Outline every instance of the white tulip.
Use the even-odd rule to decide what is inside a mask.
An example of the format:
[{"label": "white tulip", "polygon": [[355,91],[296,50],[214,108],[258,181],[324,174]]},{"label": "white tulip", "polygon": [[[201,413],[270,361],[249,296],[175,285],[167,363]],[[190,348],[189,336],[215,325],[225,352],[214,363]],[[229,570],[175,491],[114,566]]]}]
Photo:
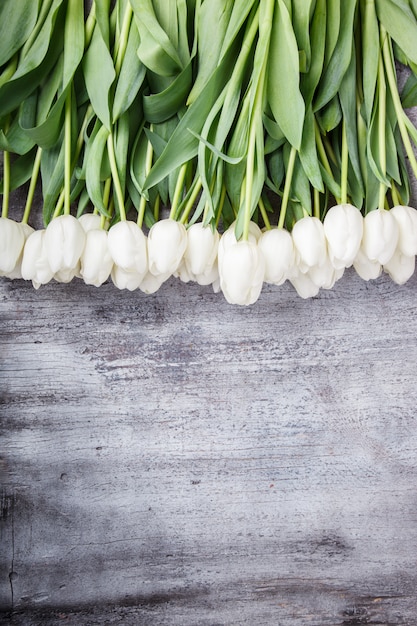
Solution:
[{"label": "white tulip", "polygon": [[227,301],[232,304],[247,305],[253,304],[258,298],[262,289],[265,270],[265,262],[261,251],[256,244],[251,241],[240,241],[224,249],[221,262],[219,262],[220,286]]},{"label": "white tulip", "polygon": [[376,261],[383,265],[387,263],[393,255],[397,245],[399,237],[399,228],[396,220],[389,210],[382,209],[377,209],[368,213],[364,219],[364,229],[361,247],[365,255],[372,261]]},{"label": "white tulip", "polygon": [[179,266],[175,272],[173,273],[174,277],[179,278],[182,282],[187,283],[191,281],[192,279],[190,273],[187,268],[185,262],[184,257],[181,261]]},{"label": "white tulip", "polygon": [[358,252],[361,242],[363,234],[363,218],[361,213],[357,208],[350,204],[340,204],[330,208],[326,215],[323,223],[325,236],[327,240],[329,257],[335,268],[339,269],[346,268],[351,266]]},{"label": "white tulip", "polygon": [[311,267],[323,265],[326,261],[327,253],[327,246],[323,224],[317,217],[306,216],[295,223],[291,233],[297,257],[297,263],[300,271],[305,272]]},{"label": "white tulip", "polygon": [[46,228],[44,242],[50,268],[54,273],[58,273],[62,271],[75,269],[79,261],[85,245],[85,233],[83,228],[77,219],[71,215],[62,215],[53,219]]},{"label": "white tulip", "polygon": [[344,272],[344,268],[336,269],[328,256],[326,262],[319,266],[314,266],[308,270],[308,274],[310,279],[320,288],[327,289],[331,289],[337,281],[342,277]]},{"label": "white tulip", "polygon": [[[237,242],[235,234],[235,230],[236,222],[233,222],[229,227],[223,234],[220,239],[218,247],[218,259],[219,265],[222,261],[222,257],[226,249]],[[251,221],[249,225],[248,241],[252,242],[256,244],[260,238],[262,234],[261,230],[257,224]]]},{"label": "white tulip", "polygon": [[396,205],[390,211],[391,215],[393,215],[399,227],[399,238],[397,248],[401,251],[403,255],[409,256],[413,256],[417,255],[417,210],[409,206]]},{"label": "white tulip", "polygon": [[45,244],[45,229],[37,230],[30,234],[25,244],[21,268],[22,278],[26,280],[32,280],[32,284],[37,290],[43,284],[48,283],[53,277],[54,273],[49,264],[47,252]]},{"label": "white tulip", "polygon": [[382,272],[382,268],[381,264],[377,261],[369,259],[361,247],[358,252],[353,263],[353,266],[358,275],[364,280],[369,281],[378,278]]},{"label": "white tulip", "polygon": [[173,274],[178,268],[180,264],[187,246],[187,233],[184,225],[172,219],[164,219],[155,223],[151,228],[148,234],[149,271],[155,275]]},{"label": "white tulip", "polygon": [[403,254],[398,248],[391,258],[383,267],[384,271],[389,274],[389,275],[394,282],[400,285],[404,284],[413,276],[415,269],[415,255],[410,256]]},{"label": "white tulip", "polygon": [[62,283],[68,283],[72,281],[74,277],[80,278],[80,269],[81,265],[79,260],[74,268],[62,269],[57,272],[55,272],[53,277],[55,281]]},{"label": "white tulip", "polygon": [[132,291],[138,289],[143,279],[143,273],[140,273],[133,270],[126,270],[119,266],[114,264],[111,271],[111,278],[114,285],[119,289],[126,289]]},{"label": "white tulip", "polygon": [[[195,223],[188,228],[187,233],[187,246],[184,255],[184,262],[189,275],[190,279],[199,282],[199,277],[204,281],[213,274],[212,270],[216,262],[220,237],[218,231],[213,229],[209,226],[205,227],[202,223]],[[210,284],[208,282],[199,284]]]},{"label": "white tulip", "polygon": [[0,275],[6,275],[6,276],[14,270],[20,258],[25,241],[25,237],[22,224],[8,218],[0,217]]},{"label": "white tulip", "polygon": [[108,234],[108,246],[110,253],[115,265],[127,272],[132,272],[144,276],[148,269],[147,240],[142,230],[134,221],[120,221],[109,229]]},{"label": "white tulip", "polygon": [[259,238],[258,245],[263,254],[265,261],[265,282],[280,285],[294,273],[295,269],[295,251],[292,237],[290,233],[284,229],[273,228],[262,233],[261,237]]},{"label": "white tulip", "polygon": [[291,277],[290,281],[300,297],[304,299],[310,298],[316,296],[319,292],[319,288],[315,282],[311,278],[308,272],[306,273],[300,272],[296,275]]},{"label": "white tulip", "polygon": [[93,285],[97,287],[103,284],[109,278],[113,265],[113,259],[110,253],[108,245],[108,232],[102,229],[93,229],[86,232],[86,241],[83,253],[81,257],[81,265],[80,274],[86,284]]},{"label": "white tulip", "polygon": [[157,277],[149,272],[147,272],[139,286],[139,289],[147,295],[155,293],[161,286],[171,275],[171,273],[157,275]]},{"label": "white tulip", "polygon": [[[21,279],[22,277],[21,269],[22,263],[23,258],[24,246],[23,246],[19,257],[15,266],[13,270],[7,274],[7,277],[11,279]],[[20,224],[24,237],[24,243],[28,238],[34,231],[32,227],[25,223]]]},{"label": "white tulip", "polygon": [[81,224],[83,228],[86,233],[91,230],[100,229],[101,227],[101,216],[97,214],[90,213],[86,213],[81,215],[78,219],[79,223]]}]

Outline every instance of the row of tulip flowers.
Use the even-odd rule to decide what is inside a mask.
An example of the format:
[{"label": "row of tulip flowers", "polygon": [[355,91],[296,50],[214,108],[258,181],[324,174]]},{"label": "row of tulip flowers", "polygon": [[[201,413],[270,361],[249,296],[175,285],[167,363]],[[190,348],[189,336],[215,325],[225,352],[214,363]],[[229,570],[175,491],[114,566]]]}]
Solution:
[{"label": "row of tulip flowers", "polygon": [[414,274],[417,249],[417,211],[410,206],[397,205],[389,210],[377,209],[363,217],[360,211],[350,204],[337,204],[328,210],[323,220],[307,215],[296,222],[291,232],[279,227],[261,228],[251,220],[247,240],[236,240],[234,223],[221,235],[217,229],[196,222],[188,227],[171,218],[161,219],[152,226],[146,235],[135,221],[123,220],[107,229],[102,216],[86,212],[78,219],[70,214],[56,217],[43,229],[35,230],[27,224],[0,217],[0,274],[9,278],[21,278],[31,281],[36,289],[51,281],[68,282],[77,277],[89,285],[100,286],[110,279],[118,289],[139,290],[147,294],[156,292],[172,275],[185,282],[194,281],[202,285],[211,285],[215,292],[221,291],[229,304],[252,305],[259,297],[264,283],[280,285],[288,280],[302,298],[314,297],[322,289],[330,289],[342,276],[345,269],[352,266],[363,280],[377,279],[384,270],[397,284],[403,284]]}]

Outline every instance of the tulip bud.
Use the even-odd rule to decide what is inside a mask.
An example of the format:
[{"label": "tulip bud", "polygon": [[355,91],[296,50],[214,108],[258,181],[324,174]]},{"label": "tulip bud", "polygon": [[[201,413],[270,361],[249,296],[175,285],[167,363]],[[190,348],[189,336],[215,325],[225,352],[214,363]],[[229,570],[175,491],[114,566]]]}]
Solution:
[{"label": "tulip bud", "polygon": [[361,243],[363,232],[363,218],[361,212],[355,207],[350,204],[343,204],[332,206],[326,214],[323,224],[325,236],[327,240],[329,257],[335,268],[339,269],[351,266],[358,252]]},{"label": "tulip bud", "polygon": [[221,262],[219,262],[220,286],[227,301],[232,304],[249,305],[254,303],[258,298],[262,288],[265,271],[265,262],[262,253],[256,244],[251,241],[240,241],[224,249]]},{"label": "tulip bud", "polygon": [[151,228],[148,234],[149,271],[154,275],[165,274],[174,274],[180,264],[187,245],[187,233],[184,225],[172,219],[164,219],[155,223]]},{"label": "tulip bud", "polygon": [[389,274],[389,275],[394,282],[400,285],[404,284],[413,276],[415,269],[415,255],[410,256],[403,254],[398,248],[391,258],[383,267],[384,271]]},{"label": "tulip bud", "polygon": [[314,281],[310,278],[309,272],[305,273],[300,271],[298,274],[291,277],[290,281],[300,297],[304,299],[310,298],[316,296],[319,292],[319,288]]},{"label": "tulip bud", "polygon": [[90,213],[86,213],[81,215],[78,219],[79,223],[81,224],[83,228],[86,233],[91,230],[100,229],[101,227],[101,216],[97,214]]},{"label": "tulip bud", "polygon": [[368,213],[364,219],[364,229],[361,247],[365,255],[372,261],[376,261],[383,265],[387,263],[393,255],[396,248],[399,237],[399,228],[396,220],[389,210],[382,209],[377,209]]},{"label": "tulip bud", "polygon": [[86,232],[86,242],[83,253],[81,257],[81,265],[80,274],[86,284],[93,285],[97,287],[103,284],[109,278],[113,265],[113,260],[108,247],[108,232],[102,229],[94,229]]},{"label": "tulip bud", "polygon": [[23,280],[32,280],[33,285],[37,290],[43,284],[48,283],[53,277],[54,273],[49,264],[45,241],[45,229],[37,230],[30,234],[25,244],[23,255],[21,271]]},{"label": "tulip bud", "polygon": [[308,274],[310,279],[320,288],[326,289],[330,289],[334,286],[335,282],[341,278],[344,272],[344,268],[336,269],[332,263],[329,257],[327,257],[326,262],[319,266],[314,266],[308,270]]},{"label": "tulip bud", "polygon": [[409,256],[413,256],[417,255],[417,210],[408,206],[396,205],[390,211],[391,214],[395,219],[399,228],[399,239],[396,247],[401,251],[403,255]]},{"label": "tulip bud", "polygon": [[184,255],[184,261],[191,280],[198,281],[198,277],[202,277],[203,280],[210,274],[216,261],[220,237],[218,231],[214,230],[210,227],[206,227],[201,223],[195,223],[188,228],[187,233],[187,246]]},{"label": "tulip bud", "polygon": [[353,267],[357,273],[362,279],[367,281],[378,278],[381,274],[382,270],[382,266],[378,261],[370,260],[366,255],[361,247],[358,252],[353,263]]},{"label": "tulip bud", "polygon": [[108,234],[108,248],[115,265],[127,272],[133,272],[142,276],[146,274],[148,267],[147,244],[146,237],[140,227],[134,221],[120,221],[109,229]]},{"label": "tulip bud", "polygon": [[126,270],[119,266],[114,264],[111,271],[111,278],[115,286],[119,289],[126,289],[130,291],[133,291],[137,289],[141,283],[143,279],[143,273],[140,273],[133,270]]},{"label": "tulip bud", "polygon": [[280,285],[294,273],[295,269],[295,253],[293,241],[289,232],[284,229],[273,228],[262,233],[258,245],[263,254],[265,261],[265,282]]},{"label": "tulip bud", "polygon": [[71,270],[76,268],[81,256],[85,243],[85,233],[83,228],[77,219],[71,215],[61,215],[50,222],[46,228],[44,242],[49,265],[53,272],[57,273],[63,270]]},{"label": "tulip bud", "polygon": [[141,291],[148,295],[156,292],[161,286],[171,275],[170,273],[155,276],[149,272],[147,272],[139,286]]},{"label": "tulip bud", "polygon": [[[19,257],[15,266],[13,270],[7,274],[7,277],[11,279],[22,279],[21,269],[24,249],[24,246],[23,246]],[[25,223],[20,224],[24,237],[24,243],[28,238],[34,231],[32,227]]]},{"label": "tulip bud", "polygon": [[327,253],[327,245],[325,237],[323,224],[317,217],[306,216],[295,223],[291,233],[298,260],[298,266],[301,272],[305,272],[310,268],[317,265],[320,266],[326,261]]},{"label": "tulip bud", "polygon": [[[233,222],[229,227],[223,234],[220,239],[218,247],[218,262],[221,263],[222,257],[226,249],[237,242],[235,234],[235,230],[236,222]],[[251,221],[249,225],[248,241],[252,242],[256,244],[261,236],[262,232],[258,225]]]},{"label": "tulip bud", "polygon": [[0,217],[0,275],[7,275],[13,271],[17,264],[23,248],[25,240],[22,224],[8,218]]}]

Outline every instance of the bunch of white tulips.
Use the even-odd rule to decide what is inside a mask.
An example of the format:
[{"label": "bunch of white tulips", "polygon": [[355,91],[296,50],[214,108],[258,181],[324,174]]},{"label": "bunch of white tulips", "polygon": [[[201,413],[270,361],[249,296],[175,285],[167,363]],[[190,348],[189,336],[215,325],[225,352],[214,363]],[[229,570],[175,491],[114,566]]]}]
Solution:
[{"label": "bunch of white tulips", "polygon": [[146,235],[135,221],[123,220],[105,230],[100,215],[84,214],[79,219],[67,214],[54,218],[45,229],[37,230],[8,218],[0,218],[0,274],[8,278],[30,280],[36,289],[50,281],[69,282],[76,276],[89,285],[99,286],[110,279],[118,289],[140,290],[147,294],[155,293],[165,281],[173,275],[185,282],[194,281],[202,285],[212,285],[215,292],[221,290],[229,304],[252,305],[259,297],[264,282],[281,286],[287,279],[302,298],[315,297],[321,288],[329,290],[351,265],[364,280],[376,279],[384,270],[397,284],[403,284],[414,274],[417,249],[417,210],[408,206],[394,206],[391,210],[377,209],[363,217],[360,211],[350,204],[338,204],[329,209],[322,222],[316,217],[306,216],[295,223],[291,232],[283,228],[273,227],[262,231],[255,222],[250,222],[247,239],[236,240],[234,223],[221,236],[216,229],[196,223],[188,227],[170,218],[157,221]]}]

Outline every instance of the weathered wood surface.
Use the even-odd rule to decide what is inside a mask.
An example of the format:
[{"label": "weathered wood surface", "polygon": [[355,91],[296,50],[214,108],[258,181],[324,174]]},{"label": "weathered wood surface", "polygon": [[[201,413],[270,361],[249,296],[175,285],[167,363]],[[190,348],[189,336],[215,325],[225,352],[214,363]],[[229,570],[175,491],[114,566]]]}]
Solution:
[{"label": "weathered wood surface", "polygon": [[169,282],[155,296],[119,292],[110,284],[95,290],[75,281],[69,285],[50,284],[37,291],[22,281],[0,281],[2,534],[1,600],[4,624],[239,625],[320,626],[369,625],[417,625],[417,276],[400,288],[384,277],[367,284],[349,270],[334,289],[306,302],[300,299],[289,285],[265,289],[257,304],[249,308],[232,307],[208,288]]}]

